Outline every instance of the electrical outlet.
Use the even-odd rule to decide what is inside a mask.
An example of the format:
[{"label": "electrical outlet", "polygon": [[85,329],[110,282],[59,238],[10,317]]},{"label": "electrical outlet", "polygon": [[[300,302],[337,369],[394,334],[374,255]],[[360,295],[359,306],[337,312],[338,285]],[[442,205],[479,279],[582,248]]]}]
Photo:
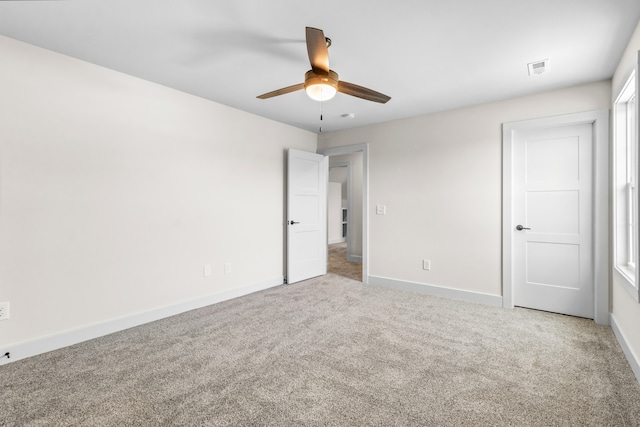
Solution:
[{"label": "electrical outlet", "polygon": [[224,264],[224,270],[225,274],[227,274],[231,273],[231,264],[228,262]]},{"label": "electrical outlet", "polygon": [[205,266],[204,264],[203,273],[204,277],[208,277],[212,275],[212,268],[211,264],[206,264]]},{"label": "electrical outlet", "polygon": [[8,302],[0,302],[0,320],[5,320],[9,319],[9,314],[10,303]]},{"label": "electrical outlet", "polygon": [[386,205],[377,205],[376,208],[376,214],[379,215],[386,215]]},{"label": "electrical outlet", "polygon": [[423,260],[423,270],[431,271],[431,267],[430,260]]}]

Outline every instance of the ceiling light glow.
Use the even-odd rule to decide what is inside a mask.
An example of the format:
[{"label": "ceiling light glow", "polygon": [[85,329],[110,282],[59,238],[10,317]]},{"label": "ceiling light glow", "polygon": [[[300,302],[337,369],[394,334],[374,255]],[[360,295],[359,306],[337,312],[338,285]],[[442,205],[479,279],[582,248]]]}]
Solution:
[{"label": "ceiling light glow", "polygon": [[305,89],[307,94],[311,99],[318,101],[326,101],[331,99],[335,96],[336,92],[336,88],[328,84],[322,83],[308,85]]},{"label": "ceiling light glow", "polygon": [[318,101],[326,101],[332,99],[338,91],[338,74],[330,70],[327,74],[318,74],[312,70],[309,70],[305,75],[305,80],[304,87],[307,94],[311,99]]}]

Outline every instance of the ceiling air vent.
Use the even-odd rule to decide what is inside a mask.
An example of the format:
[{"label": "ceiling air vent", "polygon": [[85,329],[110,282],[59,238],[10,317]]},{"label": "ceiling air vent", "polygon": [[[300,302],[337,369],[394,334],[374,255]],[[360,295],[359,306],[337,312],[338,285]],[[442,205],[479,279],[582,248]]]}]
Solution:
[{"label": "ceiling air vent", "polygon": [[549,59],[543,59],[545,60],[536,61],[528,64],[528,71],[530,76],[539,75],[543,74],[549,71]]}]

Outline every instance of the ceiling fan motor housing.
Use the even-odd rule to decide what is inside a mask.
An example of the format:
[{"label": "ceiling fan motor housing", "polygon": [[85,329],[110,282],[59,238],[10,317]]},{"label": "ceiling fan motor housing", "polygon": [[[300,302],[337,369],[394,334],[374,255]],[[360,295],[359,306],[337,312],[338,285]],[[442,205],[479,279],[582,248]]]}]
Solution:
[{"label": "ceiling fan motor housing", "polygon": [[326,100],[332,98],[338,90],[338,85],[339,77],[337,73],[331,70],[329,70],[328,74],[321,74],[317,73],[312,70],[305,73],[305,81],[304,86],[305,90],[312,99],[319,100]]}]

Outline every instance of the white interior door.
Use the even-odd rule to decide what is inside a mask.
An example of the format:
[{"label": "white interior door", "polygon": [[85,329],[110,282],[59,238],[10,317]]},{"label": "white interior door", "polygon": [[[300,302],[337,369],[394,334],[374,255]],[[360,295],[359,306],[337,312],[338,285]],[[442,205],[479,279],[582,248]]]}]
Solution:
[{"label": "white interior door", "polygon": [[313,277],[326,274],[327,270],[327,202],[328,158],[322,155],[293,149],[288,150],[287,213],[287,283],[293,283]]},{"label": "white interior door", "polygon": [[524,130],[515,132],[513,150],[513,210],[511,227],[513,247],[513,296],[515,305],[589,318],[594,318],[594,280],[592,270],[593,218],[593,155],[593,124],[579,124],[536,130]]}]

